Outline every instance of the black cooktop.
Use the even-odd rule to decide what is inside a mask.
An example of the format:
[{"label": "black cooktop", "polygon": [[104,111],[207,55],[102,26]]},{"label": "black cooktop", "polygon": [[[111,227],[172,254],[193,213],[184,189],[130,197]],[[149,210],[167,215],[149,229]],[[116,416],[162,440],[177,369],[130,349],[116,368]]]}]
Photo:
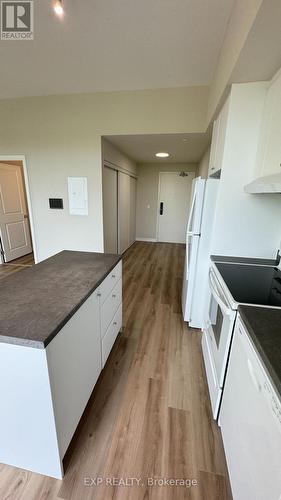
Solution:
[{"label": "black cooktop", "polygon": [[215,263],[231,294],[236,302],[262,305],[269,306],[277,306],[281,307],[281,271],[274,267],[257,265],[234,264],[226,263]]}]

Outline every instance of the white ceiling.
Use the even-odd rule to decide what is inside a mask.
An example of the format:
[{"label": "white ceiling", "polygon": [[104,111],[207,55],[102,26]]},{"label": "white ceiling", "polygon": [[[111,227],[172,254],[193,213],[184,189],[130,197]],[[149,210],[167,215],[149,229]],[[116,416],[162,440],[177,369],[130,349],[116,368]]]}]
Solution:
[{"label": "white ceiling", "polygon": [[[138,163],[197,163],[202,157],[210,141],[209,135],[207,134],[176,134],[132,135],[124,135],[106,136],[106,138],[120,150],[127,154],[127,155]],[[165,159],[160,159],[155,157],[156,152],[168,152],[171,156]]]},{"label": "white ceiling", "polygon": [[51,0],[36,0],[34,4],[35,14],[34,32],[35,36],[33,41],[0,41],[1,76],[0,83],[0,98],[10,97],[102,91],[160,88],[210,84],[234,0],[65,0],[65,15],[63,20],[57,19],[51,7]]}]

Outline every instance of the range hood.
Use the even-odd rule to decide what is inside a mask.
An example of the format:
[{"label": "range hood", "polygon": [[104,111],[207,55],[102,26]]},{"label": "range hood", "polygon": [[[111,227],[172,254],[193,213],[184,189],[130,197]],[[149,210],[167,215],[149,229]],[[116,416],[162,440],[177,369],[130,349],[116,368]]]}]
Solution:
[{"label": "range hood", "polygon": [[247,193],[255,194],[260,193],[281,193],[281,173],[277,173],[279,174],[275,174],[257,178],[253,181],[245,186],[244,187],[244,191]]}]

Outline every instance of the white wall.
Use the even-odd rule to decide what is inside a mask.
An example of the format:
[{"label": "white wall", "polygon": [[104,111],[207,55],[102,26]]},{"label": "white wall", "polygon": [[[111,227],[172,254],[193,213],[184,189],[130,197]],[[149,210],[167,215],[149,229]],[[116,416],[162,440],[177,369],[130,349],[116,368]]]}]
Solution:
[{"label": "white wall", "polygon": [[[38,258],[42,260],[63,249],[103,251],[101,135],[124,134],[185,133],[204,131],[207,107],[208,87],[193,87],[191,88],[165,89],[148,91],[114,92],[83,95],[54,96],[0,100],[0,155],[25,154],[31,193]],[[89,201],[89,216],[70,216],[68,212],[67,187],[67,176],[84,176],[88,177]],[[49,210],[48,197],[64,197],[65,209],[61,211]]]},{"label": "white wall", "polygon": [[102,155],[103,161],[106,161],[112,164],[119,169],[125,172],[134,173],[136,176],[137,172],[137,165],[135,161],[127,156],[125,153],[120,150],[108,140],[103,137],[102,140]]},{"label": "white wall", "polygon": [[190,171],[195,172],[197,169],[197,164],[173,164],[164,162],[166,163],[160,163],[142,164],[138,165],[137,198],[136,235],[137,238],[156,239],[157,223],[158,201],[159,172],[171,172]]},{"label": "white wall", "polygon": [[197,174],[203,178],[208,178],[208,174],[210,158],[210,145],[207,150],[205,152],[198,165],[198,170]]},{"label": "white wall", "polygon": [[247,38],[262,4],[268,0],[236,0],[234,4],[225,35],[223,44],[221,48],[219,58],[210,89],[208,107],[207,124],[210,123],[217,109],[222,103],[223,96],[226,89],[230,82],[231,76],[238,61],[243,48],[247,41]]},{"label": "white wall", "polygon": [[280,239],[281,201],[280,195],[252,195],[244,192],[244,186],[250,182],[256,169],[256,157],[262,121],[263,111],[267,88],[267,83],[258,83],[233,85],[231,91],[229,113],[223,157],[222,169],[215,215],[211,253],[222,255],[267,258],[275,258]]}]

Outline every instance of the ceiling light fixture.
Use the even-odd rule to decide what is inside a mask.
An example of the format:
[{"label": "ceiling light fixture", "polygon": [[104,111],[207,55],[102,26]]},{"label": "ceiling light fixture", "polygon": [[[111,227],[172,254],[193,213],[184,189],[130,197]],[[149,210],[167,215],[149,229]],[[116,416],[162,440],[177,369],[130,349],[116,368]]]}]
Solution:
[{"label": "ceiling light fixture", "polygon": [[56,14],[58,17],[62,17],[64,14],[63,1],[61,0],[54,0],[53,3],[53,9]]},{"label": "ceiling light fixture", "polygon": [[155,156],[159,158],[166,158],[170,156],[170,154],[165,152],[158,152],[160,153],[156,153]]}]

